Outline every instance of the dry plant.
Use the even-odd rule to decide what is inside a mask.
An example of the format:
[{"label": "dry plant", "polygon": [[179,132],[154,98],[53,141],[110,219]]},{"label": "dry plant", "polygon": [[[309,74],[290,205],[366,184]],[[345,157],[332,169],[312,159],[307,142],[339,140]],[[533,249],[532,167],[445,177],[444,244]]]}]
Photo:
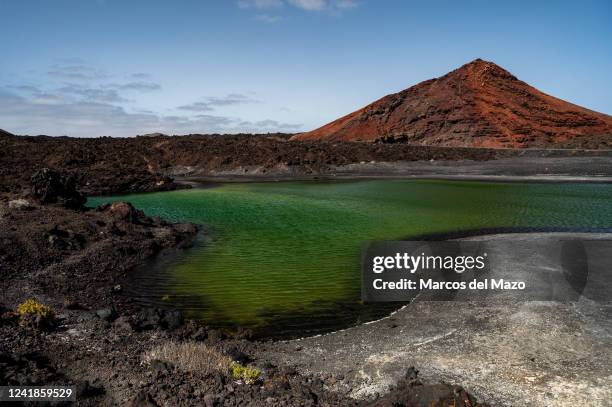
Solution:
[{"label": "dry plant", "polygon": [[198,372],[205,374],[209,374],[218,372],[227,373],[232,363],[231,359],[212,347],[200,342],[189,342],[179,343],[172,341],[153,348],[144,354],[143,359],[144,363],[149,364],[154,360],[158,360],[172,364],[183,371]]}]

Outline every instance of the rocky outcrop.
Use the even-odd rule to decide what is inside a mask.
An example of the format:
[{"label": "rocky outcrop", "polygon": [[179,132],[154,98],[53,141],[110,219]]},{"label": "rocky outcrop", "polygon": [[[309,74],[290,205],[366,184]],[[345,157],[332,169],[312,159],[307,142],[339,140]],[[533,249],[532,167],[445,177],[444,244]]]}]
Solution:
[{"label": "rocky outcrop", "polygon": [[[121,279],[135,267],[142,264],[162,250],[188,246],[193,242],[198,230],[193,224],[174,224],[155,218],[148,217],[128,203],[123,202],[75,212],[57,204],[34,205],[27,210],[7,207],[6,219],[10,218],[11,227],[0,228],[0,288],[6,295],[40,291],[62,303],[76,302],[85,307],[107,308],[126,297],[121,291]],[[27,289],[19,290],[17,281],[27,285]],[[167,325],[175,325],[174,321],[167,320]],[[15,298],[16,303],[24,298]]]},{"label": "rocky outcrop", "polygon": [[403,142],[415,144],[461,147],[520,148],[612,148],[612,116],[592,111],[548,95],[527,84],[494,63],[477,59],[439,78],[428,80],[400,92],[386,96],[359,110],[334,121],[318,129],[295,136],[291,140],[313,140]]},{"label": "rocky outcrop", "polygon": [[76,181],[74,177],[69,175],[63,175],[56,171],[46,168],[44,168],[37,171],[32,175],[30,180],[31,184],[31,194],[43,204],[50,203],[60,203],[67,208],[76,209],[82,208],[87,199],[76,189]]},{"label": "rocky outcrop", "polygon": [[0,129],[0,137],[5,137],[12,136],[14,135],[4,130]]},{"label": "rocky outcrop", "polygon": [[486,405],[478,402],[464,389],[460,386],[442,383],[436,384],[423,384],[418,378],[418,370],[411,366],[407,371],[404,378],[400,379],[391,391],[370,403],[366,407],[384,407],[407,406],[444,406],[467,407],[486,407]]}]

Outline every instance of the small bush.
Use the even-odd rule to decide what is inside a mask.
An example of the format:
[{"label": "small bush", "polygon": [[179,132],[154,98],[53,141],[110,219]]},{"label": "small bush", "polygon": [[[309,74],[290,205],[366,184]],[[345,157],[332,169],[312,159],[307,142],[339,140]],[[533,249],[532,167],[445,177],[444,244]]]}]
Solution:
[{"label": "small bush", "polygon": [[251,385],[256,383],[260,377],[261,373],[259,369],[252,367],[244,366],[238,363],[233,362],[231,366],[232,377],[236,380],[241,380],[245,383]]},{"label": "small bush", "polygon": [[224,355],[214,348],[199,342],[187,342],[181,343],[173,342],[169,342],[152,349],[144,354],[143,361],[149,364],[154,360],[158,360],[170,363],[184,371],[198,372],[203,374],[220,373],[226,374],[231,364],[231,359]]},{"label": "small bush", "polygon": [[29,316],[39,316],[45,318],[53,318],[54,313],[51,307],[38,302],[33,299],[28,299],[17,307],[17,311],[22,317]]},{"label": "small bush", "polygon": [[54,328],[54,320],[53,322],[54,313],[51,307],[40,303],[33,299],[28,299],[17,307],[17,312],[20,317],[20,325],[22,326],[40,330],[48,330]]}]

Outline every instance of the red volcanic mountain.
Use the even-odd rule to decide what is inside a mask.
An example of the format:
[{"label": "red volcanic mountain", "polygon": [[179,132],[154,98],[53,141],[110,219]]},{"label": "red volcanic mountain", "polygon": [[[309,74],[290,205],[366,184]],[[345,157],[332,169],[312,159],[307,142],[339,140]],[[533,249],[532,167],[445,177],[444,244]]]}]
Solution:
[{"label": "red volcanic mountain", "polygon": [[552,147],[582,147],[593,148],[612,147],[612,116],[589,110],[548,95],[528,85],[494,63],[477,59],[441,77],[425,81],[400,92],[386,96],[363,108],[315,130],[294,136],[294,140],[397,141],[426,145],[507,148]]}]

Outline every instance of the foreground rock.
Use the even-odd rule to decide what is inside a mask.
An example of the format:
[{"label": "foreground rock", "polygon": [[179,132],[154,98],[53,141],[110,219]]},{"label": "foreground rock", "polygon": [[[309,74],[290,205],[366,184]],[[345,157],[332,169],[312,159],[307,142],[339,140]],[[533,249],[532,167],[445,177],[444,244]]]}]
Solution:
[{"label": "foreground rock", "polygon": [[25,211],[16,208],[5,210],[0,222],[0,264],[0,286],[5,294],[5,301],[16,303],[26,293],[40,293],[54,299],[53,305],[58,306],[65,301],[76,301],[82,306],[99,308],[112,305],[119,307],[126,299],[113,288],[121,283],[131,269],[163,250],[190,245],[197,232],[196,226],[188,224],[172,224],[147,217],[128,203],[122,203],[90,210],[77,211],[66,209],[58,205],[36,205]]},{"label": "foreground rock", "polygon": [[86,201],[85,196],[78,192],[76,186],[76,179],[70,175],[63,175],[56,171],[46,168],[44,168],[35,172],[31,177],[31,194],[42,203],[60,203],[67,208],[76,209],[82,208]]}]

